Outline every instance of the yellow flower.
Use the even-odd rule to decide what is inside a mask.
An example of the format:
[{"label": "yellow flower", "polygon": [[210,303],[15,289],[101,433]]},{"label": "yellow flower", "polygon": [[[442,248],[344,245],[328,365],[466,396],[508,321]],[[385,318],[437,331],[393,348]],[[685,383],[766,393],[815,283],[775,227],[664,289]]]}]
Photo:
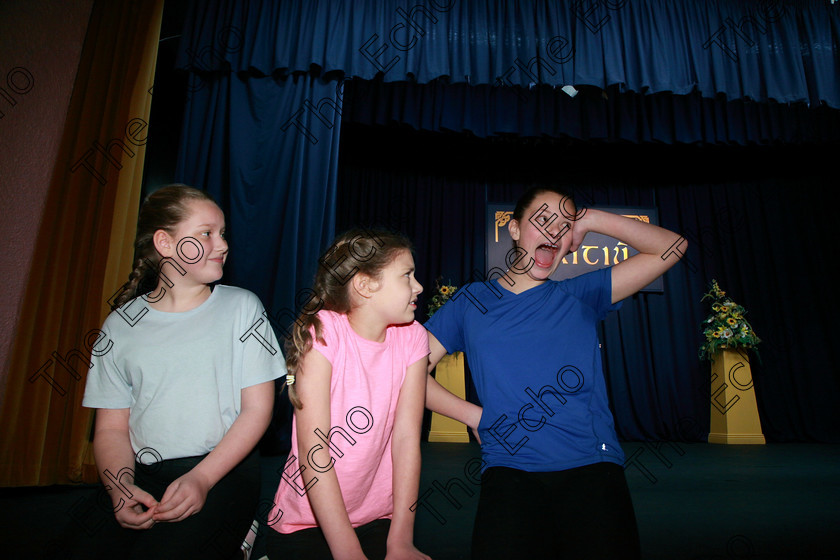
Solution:
[{"label": "yellow flower", "polygon": [[449,286],[441,286],[440,289],[440,293],[443,295],[448,295],[449,293]]},{"label": "yellow flower", "polygon": [[727,323],[730,325],[734,325],[737,324],[737,320],[734,318],[731,317],[727,319]]}]

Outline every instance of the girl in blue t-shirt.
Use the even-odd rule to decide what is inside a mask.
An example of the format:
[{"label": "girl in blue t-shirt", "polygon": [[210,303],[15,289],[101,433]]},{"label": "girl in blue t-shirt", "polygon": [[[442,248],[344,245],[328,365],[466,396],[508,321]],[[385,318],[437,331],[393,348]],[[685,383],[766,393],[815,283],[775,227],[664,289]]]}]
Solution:
[{"label": "girl in blue t-shirt", "polygon": [[[571,197],[555,188],[539,187],[528,190],[518,201],[508,227],[515,246],[508,259],[510,269],[485,282],[466,284],[425,325],[430,334],[430,370],[446,353],[465,351],[483,409],[478,429],[484,464],[481,492],[474,528],[472,558],[639,558],[640,550],[634,513],[623,470],[624,455],[618,443],[608,402],[597,335],[597,324],[625,298],[639,291],[678,262],[688,245],[681,236],[665,229],[607,212],[576,207]],[[566,255],[580,247],[587,232],[607,234],[638,250],[638,254],[614,266],[560,282],[548,279]],[[450,394],[431,381],[427,387],[427,407],[472,424],[466,413],[457,411]]]}]

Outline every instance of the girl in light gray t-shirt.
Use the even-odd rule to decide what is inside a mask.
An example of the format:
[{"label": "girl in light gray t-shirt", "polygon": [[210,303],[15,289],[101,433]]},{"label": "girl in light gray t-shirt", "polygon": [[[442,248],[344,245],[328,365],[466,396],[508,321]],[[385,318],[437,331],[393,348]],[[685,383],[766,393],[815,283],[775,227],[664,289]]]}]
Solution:
[{"label": "girl in light gray t-shirt", "polygon": [[269,423],[273,408],[274,380],[286,374],[283,355],[257,296],[243,289],[212,284],[220,280],[228,251],[224,214],[205,192],[180,184],[159,189],[146,199],[139,214],[136,243],[136,266],[103,326],[93,353],[94,366],[88,376],[83,406],[96,408],[94,450],[97,467],[112,503],[117,525],[97,532],[95,544],[86,546],[87,556],[133,558],[229,558],[238,551],[254,517],[259,496],[259,462],[255,448]]}]

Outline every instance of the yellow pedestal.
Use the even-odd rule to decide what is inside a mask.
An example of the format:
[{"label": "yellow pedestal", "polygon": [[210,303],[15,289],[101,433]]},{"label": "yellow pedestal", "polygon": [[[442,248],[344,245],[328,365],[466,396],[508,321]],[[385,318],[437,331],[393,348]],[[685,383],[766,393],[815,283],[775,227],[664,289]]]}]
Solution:
[{"label": "yellow pedestal", "polygon": [[[453,354],[444,356],[436,366],[435,378],[439,384],[460,398],[465,398],[465,373],[464,355],[460,351]],[[469,437],[466,425],[450,418],[436,413],[432,413],[431,426],[428,441],[433,442],[469,442]]]},{"label": "yellow pedestal", "polygon": [[712,363],[711,383],[710,424],[709,443],[730,444],[764,444],[765,440],[761,428],[752,379],[749,358],[745,351],[727,350],[717,352]]}]

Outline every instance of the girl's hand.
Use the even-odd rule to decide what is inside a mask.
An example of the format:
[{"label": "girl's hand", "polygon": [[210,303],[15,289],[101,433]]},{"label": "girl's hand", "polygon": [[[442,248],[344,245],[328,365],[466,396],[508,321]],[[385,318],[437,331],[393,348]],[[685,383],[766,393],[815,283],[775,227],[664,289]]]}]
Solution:
[{"label": "girl's hand", "polygon": [[178,522],[197,513],[202,509],[211,486],[208,481],[198,473],[194,469],[172,482],[166,490],[153,516],[154,522]]},{"label": "girl's hand", "polygon": [[[111,494],[114,505],[114,511],[115,517],[120,526],[124,528],[139,530],[148,529],[154,525],[153,516],[159,503],[153,496],[133,484],[124,484],[123,488],[130,493],[131,497],[127,499],[124,494],[115,492]],[[144,512],[144,506],[148,509]]]},{"label": "girl's hand", "polygon": [[593,213],[599,212],[588,207],[580,216],[578,219],[573,222],[571,232],[571,243],[568,252],[573,253],[579,248],[588,232],[591,231],[590,225],[593,217]]},{"label": "girl's hand", "polygon": [[397,545],[389,546],[387,548],[386,560],[431,560],[431,558],[418,550],[411,543],[405,543]]}]

